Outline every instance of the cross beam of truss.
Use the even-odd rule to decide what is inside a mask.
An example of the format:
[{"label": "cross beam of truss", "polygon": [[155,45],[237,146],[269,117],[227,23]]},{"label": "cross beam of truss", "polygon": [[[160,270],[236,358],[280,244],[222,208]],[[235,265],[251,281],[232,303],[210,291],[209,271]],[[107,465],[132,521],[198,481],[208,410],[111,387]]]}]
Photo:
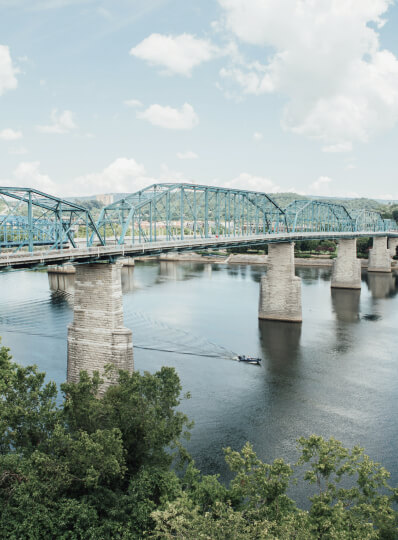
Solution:
[{"label": "cross beam of truss", "polygon": [[342,205],[320,200],[296,200],[283,209],[266,193],[186,183],[155,184],[127,196],[103,208],[96,224],[86,207],[28,188],[0,187],[0,249],[33,251],[36,246],[49,246],[50,250],[85,244],[88,248],[95,243],[104,245],[183,240],[206,238],[227,238],[284,233],[326,233],[389,232],[398,230],[397,223],[393,220],[383,219],[378,212],[365,209],[350,212]]},{"label": "cross beam of truss", "polygon": [[76,242],[79,237],[86,240],[86,246],[92,238],[104,246],[104,242],[89,211],[84,207],[30,188],[6,187],[0,187],[0,249],[11,249],[15,251],[26,250],[32,252],[35,246],[49,245],[49,249],[57,249],[71,245],[76,248]]},{"label": "cross beam of truss", "polygon": [[287,231],[287,225],[284,212],[269,196],[263,193],[184,183],[174,184],[154,184],[104,208],[100,215],[97,226],[104,239],[122,244],[127,241],[132,243],[146,241],[183,239],[188,236],[195,238],[217,236],[227,237]]}]

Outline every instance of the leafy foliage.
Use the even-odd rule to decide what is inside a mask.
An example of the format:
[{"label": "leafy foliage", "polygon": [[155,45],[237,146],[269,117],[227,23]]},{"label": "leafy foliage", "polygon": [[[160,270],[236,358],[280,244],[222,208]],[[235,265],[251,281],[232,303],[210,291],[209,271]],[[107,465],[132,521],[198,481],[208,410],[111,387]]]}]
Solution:
[{"label": "leafy foliage", "polygon": [[[188,458],[179,440],[189,425],[186,417],[179,410],[181,386],[174,369],[163,368],[155,375],[120,372],[118,384],[112,385],[99,397],[102,381],[97,373],[92,378],[82,371],[79,383],[62,385],[63,401],[57,406],[57,388],[33,367],[22,367],[12,362],[8,349],[0,349],[0,523],[1,539],[115,539],[132,540],[144,538],[194,540],[296,539],[355,540],[371,539],[390,540],[398,538],[397,513],[394,506],[398,501],[398,490],[388,486],[389,473],[357,447],[349,451],[338,441],[315,436],[299,439],[300,458],[294,466],[277,459],[269,465],[260,460],[248,442],[239,453],[227,447],[224,457],[234,476],[228,486],[220,482],[218,476],[201,475],[190,458],[178,477],[172,466],[173,458]],[[306,483],[312,491],[308,510],[301,510],[288,493],[293,482]]]},{"label": "leafy foliage", "polygon": [[[391,489],[387,483],[389,472],[365,455],[363,449],[356,447],[349,451],[333,438],[328,441],[314,435],[307,439],[301,438],[298,442],[302,454],[296,466],[296,472],[304,465],[310,466],[304,472],[304,481],[315,486],[316,490],[310,499],[310,510],[302,511],[287,494],[294,469],[279,458],[269,465],[259,460],[250,444],[246,444],[240,453],[226,448],[226,461],[235,475],[228,489],[223,488],[215,477],[200,477],[189,470],[189,477],[194,480],[179,498],[166,504],[165,508],[157,510],[152,514],[157,524],[151,538],[210,539],[234,538],[239,539],[328,539],[332,540],[394,539],[398,537],[397,514],[392,505],[397,497],[397,490]],[[203,491],[203,483],[207,486],[205,501],[197,495]]]},{"label": "leafy foliage", "polygon": [[38,372],[36,367],[22,367],[12,362],[8,349],[1,347],[0,352],[0,528],[3,538],[94,538],[141,538],[144,530],[152,526],[151,512],[169,498],[175,498],[180,489],[177,477],[169,468],[178,450],[178,440],[188,425],[187,418],[175,408],[179,405],[181,388],[177,374],[170,368],[163,368],[155,375],[120,372],[119,384],[109,387],[101,399],[97,395],[102,381],[96,373],[92,378],[82,371],[80,383],[62,385],[64,399],[61,406],[56,406],[57,390],[54,383],[45,383],[44,374]]}]

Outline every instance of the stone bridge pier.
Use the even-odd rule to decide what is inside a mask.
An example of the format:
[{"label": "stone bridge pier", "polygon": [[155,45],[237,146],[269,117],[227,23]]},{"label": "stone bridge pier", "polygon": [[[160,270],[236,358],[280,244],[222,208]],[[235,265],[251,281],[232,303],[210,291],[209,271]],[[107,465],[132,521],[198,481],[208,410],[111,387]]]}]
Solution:
[{"label": "stone bridge pier", "polygon": [[357,256],[357,251],[356,238],[351,239],[340,239],[338,246],[337,257],[333,263],[333,267],[331,283],[331,288],[361,289],[361,263]]},{"label": "stone bridge pier", "polygon": [[398,255],[398,238],[389,238],[388,241],[388,247],[392,258],[393,257],[397,255]]},{"label": "stone bridge pier", "polygon": [[369,253],[368,272],[391,272],[391,255],[389,250],[387,247],[387,236],[381,237],[373,237],[373,246]]},{"label": "stone bridge pier", "polygon": [[302,322],[301,287],[301,279],[295,276],[294,253],[294,243],[273,243],[268,245],[268,261],[266,274],[261,278],[259,308],[259,319],[293,322]]},{"label": "stone bridge pier", "polygon": [[123,313],[121,279],[121,263],[96,263],[76,266],[74,305],[74,318],[68,329],[68,343],[67,376],[69,382],[77,382],[79,378],[79,371],[85,370],[91,375],[98,370],[102,376],[105,365],[112,364],[117,368],[132,372],[134,367],[133,358],[132,332],[123,326]]}]

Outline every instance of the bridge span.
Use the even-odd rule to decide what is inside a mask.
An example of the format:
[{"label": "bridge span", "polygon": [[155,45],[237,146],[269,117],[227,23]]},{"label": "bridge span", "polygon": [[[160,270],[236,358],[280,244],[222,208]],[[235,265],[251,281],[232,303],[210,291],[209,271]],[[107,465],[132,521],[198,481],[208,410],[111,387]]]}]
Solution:
[{"label": "bridge span", "polygon": [[296,200],[283,209],[264,193],[182,183],[155,184],[121,199],[103,209],[96,221],[85,207],[29,188],[14,188],[0,187],[0,271],[42,267],[70,263],[75,266],[74,319],[68,330],[68,380],[77,380],[82,357],[89,372],[110,363],[121,369],[133,370],[132,331],[124,327],[119,258],[159,254],[168,252],[262,245],[268,244],[267,271],[261,280],[258,315],[261,319],[302,323],[301,280],[295,276],[294,259],[294,242],[307,239],[338,239],[338,255],[334,261],[331,287],[345,289],[361,289],[361,265],[357,258],[356,239],[363,237],[373,237],[373,246],[369,254],[368,272],[391,272],[391,258],[398,249],[398,227],[395,221],[382,218],[378,212],[365,209],[350,213],[344,206],[321,200]]}]

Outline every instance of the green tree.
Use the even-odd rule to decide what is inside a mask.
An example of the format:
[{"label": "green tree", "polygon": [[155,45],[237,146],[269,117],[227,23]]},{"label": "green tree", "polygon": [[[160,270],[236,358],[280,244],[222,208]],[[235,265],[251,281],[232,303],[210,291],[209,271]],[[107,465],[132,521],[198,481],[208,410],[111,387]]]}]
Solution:
[{"label": "green tree", "polygon": [[[338,441],[315,436],[299,439],[300,458],[294,466],[277,459],[269,465],[260,460],[248,442],[239,453],[227,447],[224,457],[234,477],[228,485],[224,485],[217,476],[201,475],[179,442],[189,425],[186,417],[177,410],[181,399],[181,386],[177,375],[172,368],[163,368],[154,375],[120,372],[118,383],[109,387],[100,398],[98,392],[102,381],[97,373],[92,378],[82,371],[78,384],[62,384],[63,400],[58,404],[56,386],[34,367],[21,367],[14,363],[7,348],[0,347],[0,538],[17,540],[60,539],[112,539],[133,540],[145,538],[168,539],[235,539],[359,540],[368,539],[391,540],[398,538],[397,513],[394,506],[398,501],[398,491],[388,485],[389,473],[357,447],[349,451]],[[289,495],[290,486],[297,481],[301,487],[306,483],[313,488],[308,510],[301,510]],[[188,460],[178,476],[172,467],[176,459]]]},{"label": "green tree", "polygon": [[357,239],[357,253],[359,257],[367,257],[369,249],[372,247],[372,238],[370,237],[362,237]]},{"label": "green tree", "polygon": [[181,386],[177,375],[172,368],[163,368],[155,375],[120,372],[119,384],[109,387],[101,399],[97,396],[101,380],[96,373],[92,378],[82,371],[80,383],[62,385],[64,399],[60,406],[56,405],[57,391],[55,383],[46,383],[44,374],[38,372],[37,367],[22,367],[12,362],[8,349],[1,347],[0,352],[0,521],[1,537],[19,539],[76,538],[142,538],[143,531],[152,527],[151,512],[166,501],[180,495],[180,482],[170,466],[175,456],[180,453],[178,440],[188,425],[186,416],[176,410],[180,402]]},{"label": "green tree", "polygon": [[[394,539],[398,538],[397,515],[393,505],[397,498],[397,491],[390,488],[387,482],[389,474],[385,469],[365,455],[363,449],[356,447],[350,451],[333,438],[326,442],[322,437],[313,435],[307,439],[303,438],[298,440],[301,456],[294,469],[279,458],[269,465],[259,460],[250,445],[246,444],[240,453],[226,449],[226,460],[230,468],[235,474],[228,489],[221,489],[216,485],[218,481],[215,477],[195,477],[191,469],[189,488],[177,499],[166,503],[165,508],[154,511],[153,516],[156,523],[152,538],[209,539],[234,538],[239,539],[320,539],[335,540]],[[300,510],[287,494],[292,476],[297,476],[304,466],[308,466],[303,472],[303,480],[317,489],[310,499],[309,511]],[[198,494],[203,483],[207,486],[206,505]]]}]

